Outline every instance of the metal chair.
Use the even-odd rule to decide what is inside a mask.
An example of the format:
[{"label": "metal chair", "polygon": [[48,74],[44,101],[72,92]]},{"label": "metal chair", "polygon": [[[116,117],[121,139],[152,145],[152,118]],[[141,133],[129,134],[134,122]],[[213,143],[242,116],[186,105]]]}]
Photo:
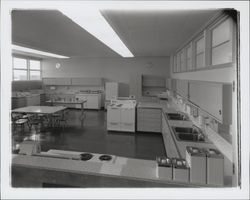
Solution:
[{"label": "metal chair", "polygon": [[14,131],[18,126],[20,127],[22,132],[24,132],[25,128],[25,124],[27,124],[29,128],[29,124],[28,119],[22,118],[22,114],[15,113],[11,113],[11,117],[13,126],[14,126]]}]

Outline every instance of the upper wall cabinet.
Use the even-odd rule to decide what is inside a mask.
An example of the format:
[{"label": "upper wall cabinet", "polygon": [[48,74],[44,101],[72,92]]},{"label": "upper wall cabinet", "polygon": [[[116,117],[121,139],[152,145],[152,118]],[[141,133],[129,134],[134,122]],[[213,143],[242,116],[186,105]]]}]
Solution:
[{"label": "upper wall cabinet", "polygon": [[70,85],[93,86],[102,86],[103,84],[103,79],[101,78],[97,78],[83,77],[79,78],[81,77],[77,78],[43,78],[43,83],[46,85]]},{"label": "upper wall cabinet", "polygon": [[80,77],[78,78],[72,78],[72,85],[79,85],[94,86],[99,86],[103,85],[103,79],[101,78],[96,78],[84,77]]},{"label": "upper wall cabinet", "polygon": [[165,91],[166,89],[166,78],[161,76],[147,75],[142,75],[142,95],[145,96],[157,96],[157,94],[158,94]]},{"label": "upper wall cabinet", "polygon": [[173,55],[172,70],[173,73],[208,69],[206,68],[211,68],[233,66],[229,64],[235,61],[236,53],[235,47],[236,35],[236,29],[235,22],[228,16],[222,15],[212,21],[198,34],[193,36],[193,39],[188,42],[184,47],[179,49],[176,54]]},{"label": "upper wall cabinet", "polygon": [[43,83],[46,85],[71,85],[71,78],[43,78]]}]

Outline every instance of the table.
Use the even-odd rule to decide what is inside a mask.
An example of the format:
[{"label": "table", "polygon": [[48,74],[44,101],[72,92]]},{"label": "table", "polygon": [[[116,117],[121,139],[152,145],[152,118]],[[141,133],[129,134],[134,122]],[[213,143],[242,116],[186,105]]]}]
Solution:
[{"label": "table", "polygon": [[88,102],[86,101],[88,100],[74,100],[70,101],[60,100],[53,101],[55,100],[49,100],[45,102],[47,103],[51,103],[51,107],[52,106],[55,104],[80,104],[81,106],[81,117],[85,116],[84,115],[84,103]]},{"label": "table", "polygon": [[57,112],[62,111],[66,109],[66,107],[62,106],[26,106],[28,107],[23,107],[12,110],[13,113],[19,113],[36,114],[53,114]]},{"label": "table", "polygon": [[[63,106],[26,106],[28,107],[23,107],[12,110],[12,113],[18,113],[35,114],[42,114],[51,115],[58,112],[63,111],[67,108]],[[52,120],[53,119],[49,118],[50,122],[50,124],[52,124]]]}]

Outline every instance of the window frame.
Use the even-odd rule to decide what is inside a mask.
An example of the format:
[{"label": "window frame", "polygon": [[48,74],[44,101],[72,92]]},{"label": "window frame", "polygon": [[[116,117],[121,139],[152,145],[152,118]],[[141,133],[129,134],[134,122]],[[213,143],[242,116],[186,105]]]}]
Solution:
[{"label": "window frame", "polygon": [[[12,57],[12,81],[41,81],[42,79],[42,59],[33,57],[23,56],[21,55],[17,55],[13,54]],[[26,60],[26,69],[22,69],[16,68],[14,66],[14,60],[15,58],[24,59]],[[26,71],[27,79],[23,80],[14,80],[14,72],[15,70]],[[40,69],[30,69],[30,61],[39,61],[40,63]],[[40,77],[39,79],[35,79],[35,80],[29,78],[31,77],[30,72],[34,72],[32,71],[39,71],[40,73]]]}]

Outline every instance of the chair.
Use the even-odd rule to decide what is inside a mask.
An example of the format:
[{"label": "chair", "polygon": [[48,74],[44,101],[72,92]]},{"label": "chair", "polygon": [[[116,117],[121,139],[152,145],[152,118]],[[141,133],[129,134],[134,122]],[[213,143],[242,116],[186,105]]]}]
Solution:
[{"label": "chair", "polygon": [[64,129],[67,124],[67,120],[68,112],[67,110],[65,111],[64,111],[59,114],[54,114],[54,115],[56,118],[55,122],[55,126],[58,125],[56,126],[60,127],[62,122],[64,125],[63,127]]},{"label": "chair", "polygon": [[11,116],[13,127],[14,125],[14,130],[18,127],[20,127],[22,132],[24,132],[25,128],[25,124],[27,124],[29,128],[29,124],[28,119],[22,118],[22,114],[12,113],[11,112]]}]

